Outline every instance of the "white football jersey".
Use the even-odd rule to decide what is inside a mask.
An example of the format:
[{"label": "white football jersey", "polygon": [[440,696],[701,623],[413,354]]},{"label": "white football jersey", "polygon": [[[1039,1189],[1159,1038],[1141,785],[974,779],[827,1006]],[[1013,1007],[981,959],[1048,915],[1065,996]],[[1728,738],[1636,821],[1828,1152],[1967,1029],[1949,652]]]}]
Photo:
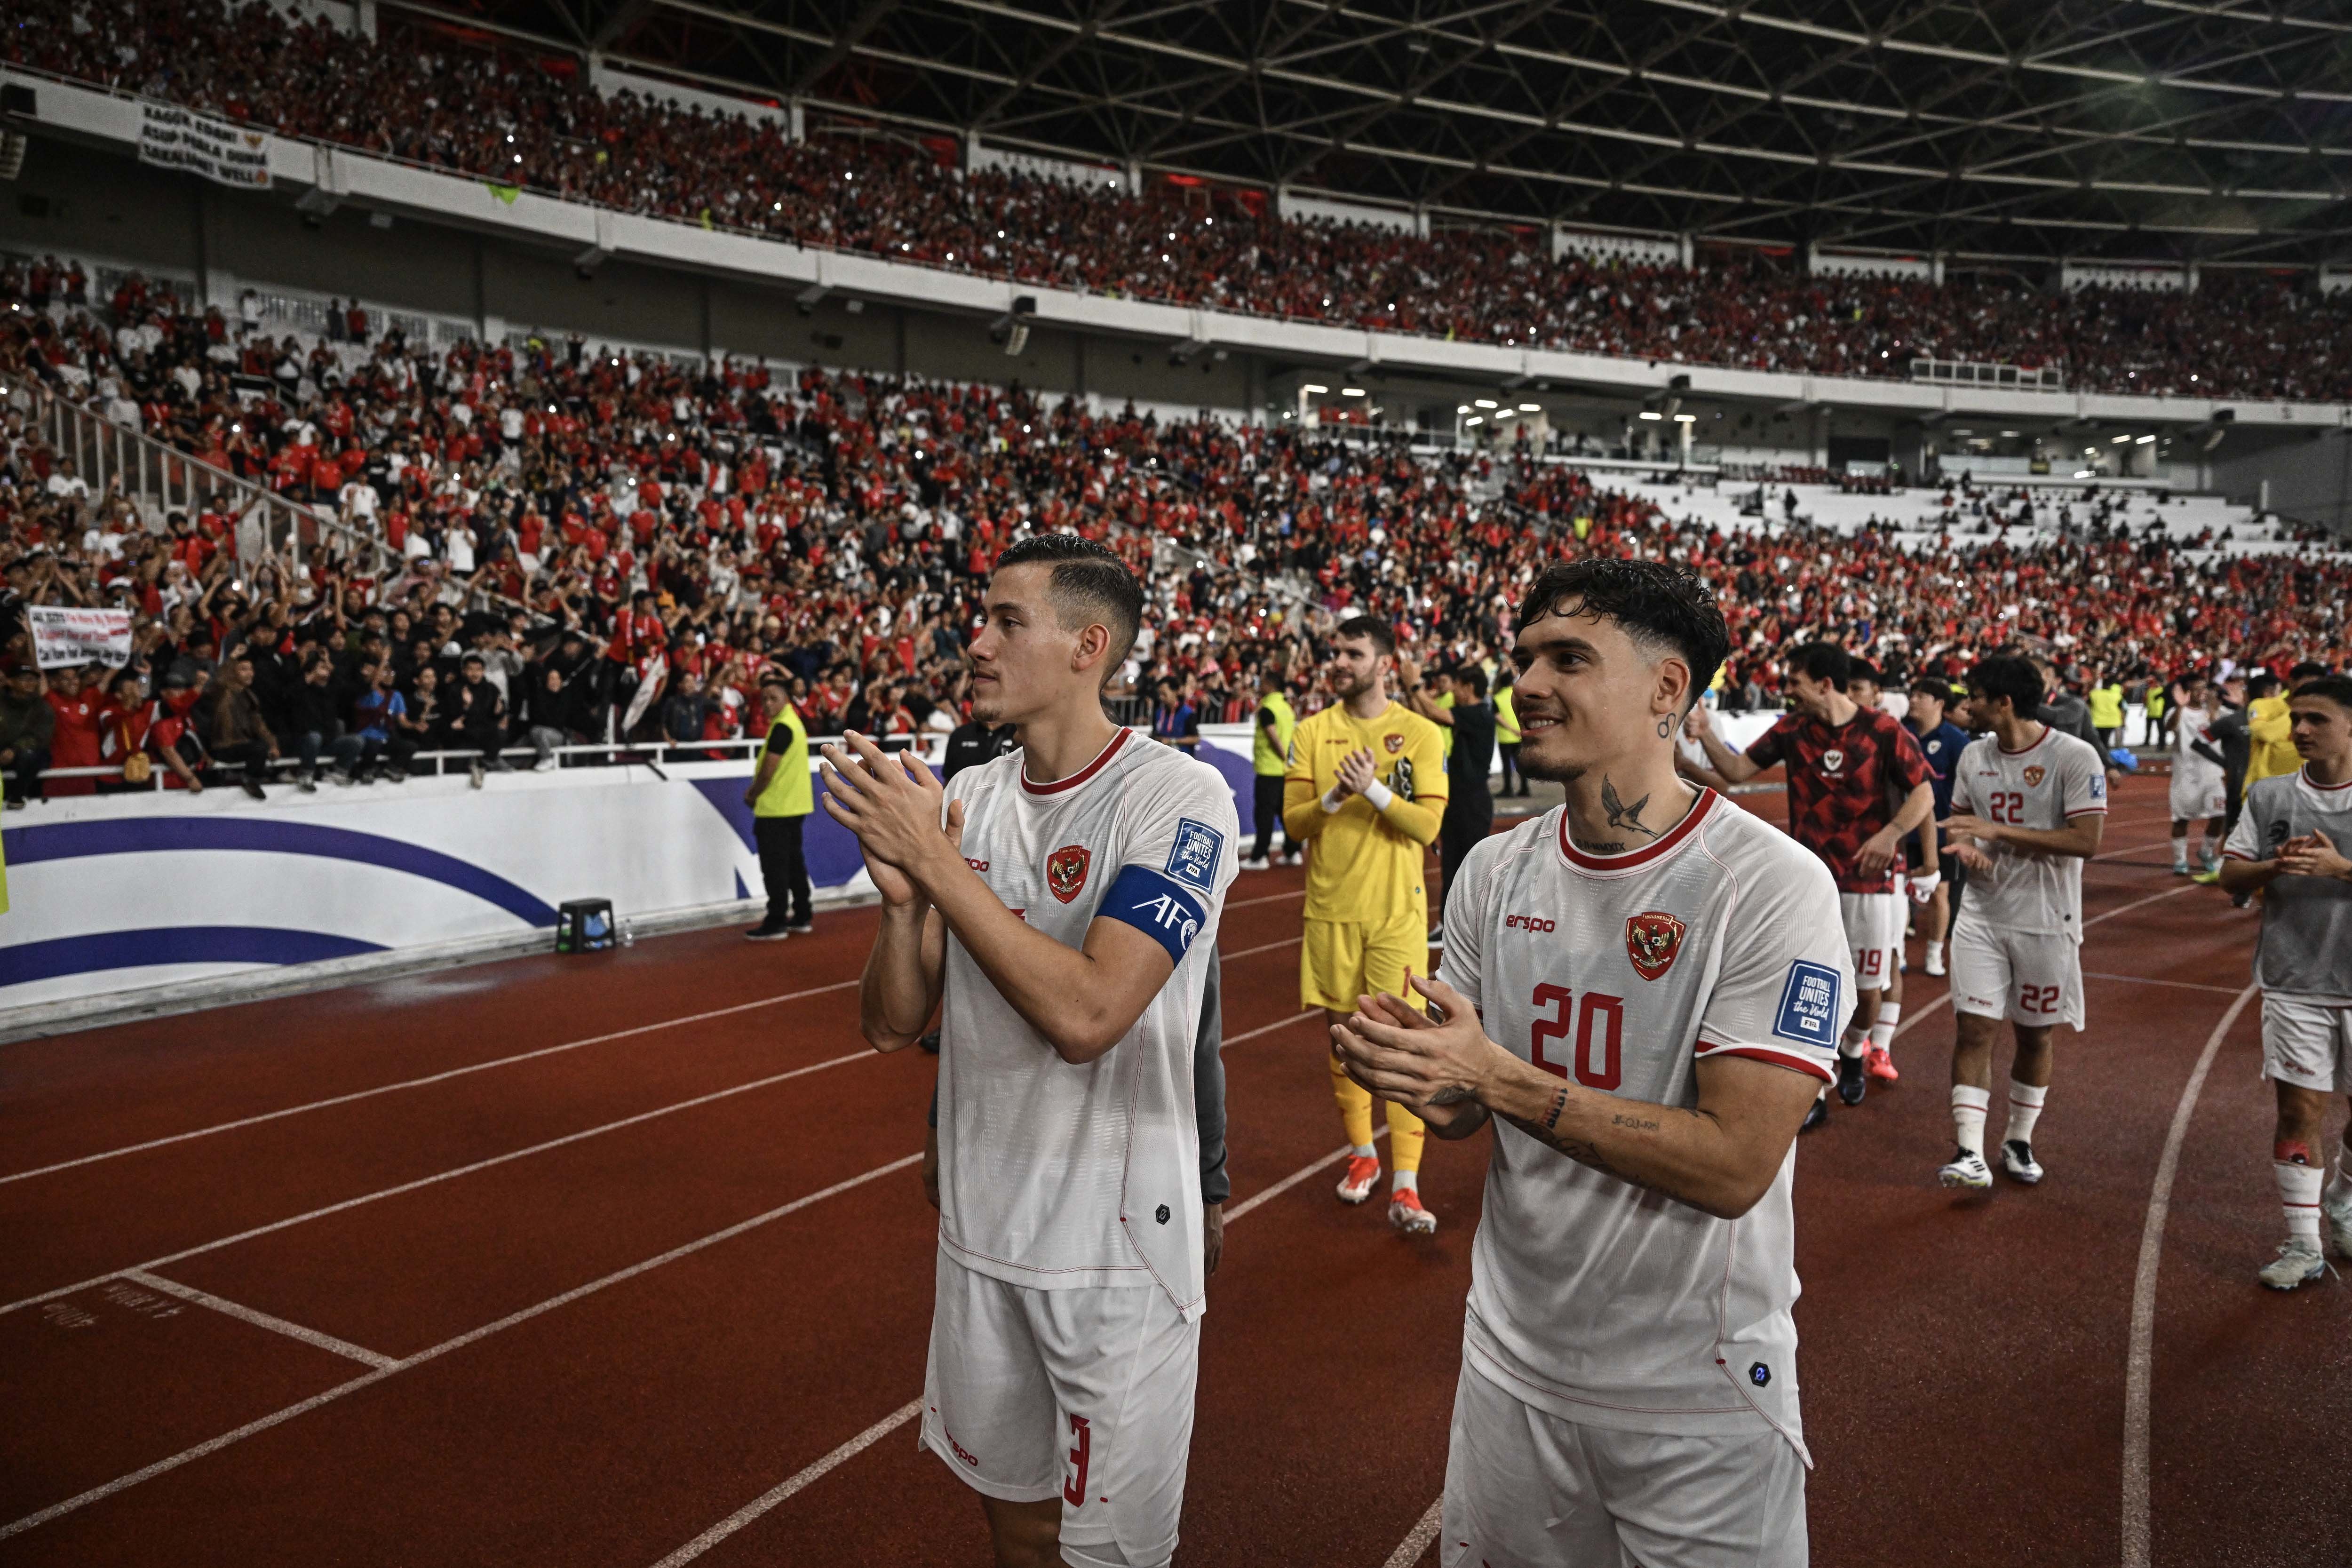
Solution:
[{"label": "white football jersey", "polygon": [[[2105,769],[2096,750],[2084,741],[2045,726],[2042,739],[2020,752],[2009,752],[1990,734],[1972,742],[1963,752],[1954,776],[1951,808],[1998,824],[2061,831],[2074,818],[2107,812]],[[1989,921],[1999,930],[2066,935],[2080,941],[2082,858],[2023,849],[2005,841],[1983,847],[1992,861],[1990,872],[1969,868],[1960,912]]]},{"label": "white football jersey", "polygon": [[[1475,1000],[1489,1037],[1546,1071],[1625,1100],[1685,1109],[1696,1105],[1696,1063],[1716,1055],[1754,1058],[1830,1081],[1855,991],[1835,885],[1821,860],[1780,831],[1706,791],[1681,823],[1655,842],[1622,855],[1590,856],[1569,842],[1563,808],[1474,847],[1447,901],[1442,979]],[[1583,1424],[1661,1434],[1704,1435],[1777,1429],[1803,1450],[1796,1392],[1791,1149],[1764,1197],[1739,1221],[1719,1219],[1569,1159],[1498,1119],[1474,1257],[1465,1352],[1479,1370],[1528,1404]]]},{"label": "white football jersey", "polygon": [[1007,1003],[951,932],[946,945],[939,1089],[940,1241],[949,1255],[970,1269],[1037,1289],[1157,1284],[1188,1314],[1202,1298],[1202,1229],[1192,1058],[1223,899],[1236,869],[1237,819],[1229,787],[1214,768],[1120,730],[1096,762],[1067,779],[1041,786],[1024,778],[1023,750],[961,771],[946,792],[966,805],[961,852],[994,893],[1031,926],[1076,949],[1096,918],[1119,919],[1155,937],[1176,961],[1172,974],[1118,1046],[1088,1064],[1070,1065]]},{"label": "white football jersey", "polygon": [[2223,789],[2225,781],[2223,768],[2192,749],[2200,742],[2219,750],[2209,731],[2214,715],[2200,707],[2183,707],[2176,715],[2175,751],[2172,770],[2174,794],[2186,797],[2200,797]]}]

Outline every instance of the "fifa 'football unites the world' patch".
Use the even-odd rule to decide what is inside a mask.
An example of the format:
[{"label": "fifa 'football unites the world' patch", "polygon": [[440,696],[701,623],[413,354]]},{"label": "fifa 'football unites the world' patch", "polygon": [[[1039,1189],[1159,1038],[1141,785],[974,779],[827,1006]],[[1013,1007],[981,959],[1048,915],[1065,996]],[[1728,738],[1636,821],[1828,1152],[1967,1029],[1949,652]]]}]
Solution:
[{"label": "fifa 'football unites the world' patch", "polygon": [[1806,959],[1791,963],[1777,1013],[1774,1033],[1783,1037],[1806,1043],[1825,1044],[1833,1041],[1838,1026],[1842,978],[1835,969]]},{"label": "fifa 'football unites the world' patch", "polygon": [[1205,892],[1213,890],[1216,869],[1224,837],[1217,829],[1191,818],[1182,818],[1179,821],[1165,869],[1169,875]]}]

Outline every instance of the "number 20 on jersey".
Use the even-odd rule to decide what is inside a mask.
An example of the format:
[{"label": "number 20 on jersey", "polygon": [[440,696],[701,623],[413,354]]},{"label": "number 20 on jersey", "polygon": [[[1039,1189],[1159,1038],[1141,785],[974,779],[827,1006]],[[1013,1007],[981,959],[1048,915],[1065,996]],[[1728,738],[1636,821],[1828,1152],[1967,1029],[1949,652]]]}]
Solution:
[{"label": "number 20 on jersey", "polygon": [[1622,997],[1588,991],[1579,999],[1569,987],[1544,982],[1534,988],[1532,1005],[1549,1013],[1532,1021],[1528,1059],[1542,1069],[1596,1090],[1615,1091],[1622,1081]]}]

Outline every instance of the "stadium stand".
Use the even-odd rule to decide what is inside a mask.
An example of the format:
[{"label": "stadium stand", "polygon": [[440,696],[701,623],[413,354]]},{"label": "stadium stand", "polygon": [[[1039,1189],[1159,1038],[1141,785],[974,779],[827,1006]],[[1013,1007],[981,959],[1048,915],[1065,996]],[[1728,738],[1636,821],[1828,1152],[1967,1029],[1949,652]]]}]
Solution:
[{"label": "stadium stand", "polygon": [[1264,193],[1159,182],[1139,193],[1005,170],[963,171],[952,142],[891,138],[855,125],[795,142],[774,119],[709,113],[583,86],[575,61],[479,47],[440,30],[408,30],[381,42],[255,5],[181,0],[148,5],[33,0],[0,47],[0,61],[215,112],[236,121],[603,206],[924,265],[1136,299],[1451,339],[1760,370],[1902,377],[1915,358],[2059,368],[2075,391],[2298,399],[2352,398],[2352,294],[2314,295],[2291,277],[2212,271],[2194,293],[2100,285],[2051,293],[2000,271],[1948,280],[1797,276],[1759,255],[1726,251],[1691,268],[1548,255],[1538,234],[1498,228],[1444,230],[1423,237],[1326,220],[1284,221],[1265,211]]}]

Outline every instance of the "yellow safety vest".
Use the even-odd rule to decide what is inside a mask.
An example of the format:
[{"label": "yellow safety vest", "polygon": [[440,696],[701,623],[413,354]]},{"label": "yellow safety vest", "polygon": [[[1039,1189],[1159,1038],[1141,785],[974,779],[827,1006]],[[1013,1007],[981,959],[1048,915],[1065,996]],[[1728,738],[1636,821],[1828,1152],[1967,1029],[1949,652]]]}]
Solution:
[{"label": "yellow safety vest", "polygon": [[2087,694],[2090,721],[2095,729],[2111,729],[2120,727],[2123,721],[2124,695],[2121,686],[2110,684],[2093,688]]},{"label": "yellow safety vest", "polygon": [[[758,757],[761,763],[772,753],[780,763],[752,805],[755,817],[781,817],[810,815],[814,805],[805,728],[794,707],[788,702],[777,716]],[[786,729],[790,741],[780,752],[775,748],[774,729]]]},{"label": "yellow safety vest", "polygon": [[1516,715],[1513,687],[1496,688],[1494,694],[1497,743],[1503,745],[1518,744],[1521,740],[1521,731]]},{"label": "yellow safety vest", "polygon": [[1270,741],[1264,726],[1256,722],[1255,710],[1252,716],[1254,736],[1253,755],[1254,773],[1258,776],[1279,776],[1286,772],[1291,737],[1297,722],[1296,716],[1286,696],[1279,691],[1267,694],[1258,705],[1259,709],[1271,711],[1276,719],[1274,738]]}]

